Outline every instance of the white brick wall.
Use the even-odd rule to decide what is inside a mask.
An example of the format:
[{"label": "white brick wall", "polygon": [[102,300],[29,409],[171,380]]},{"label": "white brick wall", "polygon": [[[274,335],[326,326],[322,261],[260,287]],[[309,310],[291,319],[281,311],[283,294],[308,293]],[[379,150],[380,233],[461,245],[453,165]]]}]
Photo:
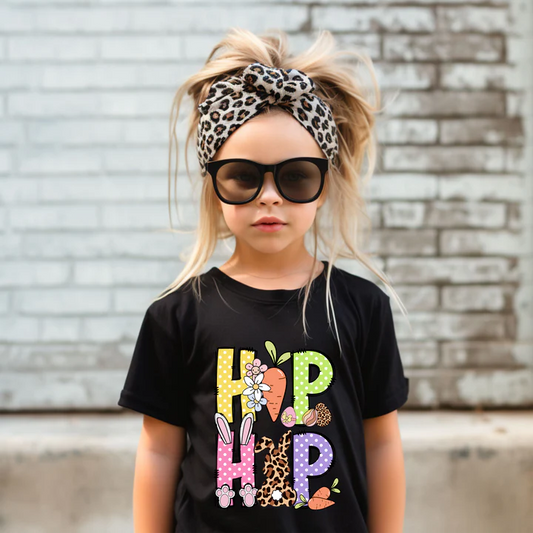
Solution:
[{"label": "white brick wall", "polygon": [[[167,193],[168,118],[172,96],[180,81],[200,67],[212,47],[232,24],[258,32],[277,26],[290,33],[295,50],[308,47],[317,29],[331,29],[343,46],[363,46],[374,60],[389,110],[377,123],[382,155],[368,194],[375,232],[369,245],[379,265],[387,271],[410,312],[410,326],[395,309],[402,356],[412,384],[409,406],[533,406],[531,219],[532,151],[526,149],[533,139],[531,3],[526,0],[458,0],[252,1],[244,3],[225,0],[197,6],[193,1],[134,2],[99,0],[94,2],[14,0],[0,7],[0,328],[0,410],[115,407],[144,310],[150,300],[178,274],[178,253],[192,242],[192,235],[168,234]],[[196,220],[181,150],[178,182],[180,219],[193,229]],[[340,261],[338,265],[365,274],[359,267]]]}]

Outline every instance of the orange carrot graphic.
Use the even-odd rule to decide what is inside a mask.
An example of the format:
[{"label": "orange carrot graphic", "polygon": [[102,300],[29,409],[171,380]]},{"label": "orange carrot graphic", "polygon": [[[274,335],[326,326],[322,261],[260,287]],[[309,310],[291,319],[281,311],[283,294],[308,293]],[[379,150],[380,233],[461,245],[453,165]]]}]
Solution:
[{"label": "orange carrot graphic", "polygon": [[326,499],[329,498],[330,493],[330,489],[326,487],[321,487],[323,488],[318,489],[313,496],[313,498],[322,498]]},{"label": "orange carrot graphic", "polygon": [[270,341],[265,341],[265,346],[272,359],[275,366],[270,368],[264,372],[263,383],[270,385],[270,390],[262,392],[267,402],[266,406],[274,423],[277,420],[285,394],[287,382],[285,373],[278,366],[287,360],[291,357],[291,352],[286,352],[279,357],[275,356],[277,352],[274,344]]},{"label": "orange carrot graphic", "polygon": [[282,370],[276,367],[272,367],[265,371],[264,374],[263,383],[270,385],[270,390],[262,392],[267,401],[266,406],[270,414],[272,421],[276,421],[278,417],[284,397],[286,388],[286,376]]},{"label": "orange carrot graphic", "polygon": [[321,498],[312,497],[308,502],[308,507],[313,510],[318,510],[323,509],[335,504],[333,501]]},{"label": "orange carrot graphic", "polygon": [[333,501],[328,499],[330,495],[330,492],[335,492],[339,493],[340,491],[336,486],[338,483],[338,478],[335,478],[330,489],[326,487],[322,487],[316,491],[312,497],[311,497],[308,502],[303,494],[300,494],[300,499],[303,500],[294,506],[297,508],[307,505],[310,509],[314,510],[318,510],[326,508],[336,503]]}]

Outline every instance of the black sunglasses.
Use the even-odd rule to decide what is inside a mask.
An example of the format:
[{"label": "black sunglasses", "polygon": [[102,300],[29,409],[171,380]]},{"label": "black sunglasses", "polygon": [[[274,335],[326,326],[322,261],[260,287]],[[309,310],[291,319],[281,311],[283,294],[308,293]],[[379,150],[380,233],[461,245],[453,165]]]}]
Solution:
[{"label": "black sunglasses", "polygon": [[211,177],[216,194],[221,201],[228,204],[237,205],[248,203],[258,196],[263,186],[265,172],[272,172],[276,186],[281,196],[287,200],[297,203],[308,203],[318,199],[323,188],[329,160],[324,158],[306,157],[293,158],[271,165],[265,165],[250,160],[237,158],[207,162],[206,168]]}]

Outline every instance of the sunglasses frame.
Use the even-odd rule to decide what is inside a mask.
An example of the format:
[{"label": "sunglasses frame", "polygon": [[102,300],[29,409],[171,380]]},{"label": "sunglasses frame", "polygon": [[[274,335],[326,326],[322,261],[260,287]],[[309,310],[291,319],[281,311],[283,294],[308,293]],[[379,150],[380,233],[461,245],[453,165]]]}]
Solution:
[{"label": "sunglasses frame", "polygon": [[[309,203],[315,201],[320,195],[323,189],[325,181],[325,176],[328,170],[329,163],[329,159],[325,158],[307,157],[296,157],[272,165],[261,164],[251,160],[240,158],[235,158],[206,162],[206,167],[207,171],[211,177],[214,189],[219,199],[226,204],[235,205],[240,205],[248,203],[254,200],[260,193],[263,187],[264,181],[264,176],[266,172],[272,172],[274,176],[274,180],[279,194],[285,199],[294,203]],[[226,164],[232,162],[245,162],[251,164],[257,168],[259,172],[259,184],[256,192],[247,200],[240,202],[234,202],[227,200],[221,196],[216,183],[216,176],[220,168]],[[279,182],[279,171],[284,165],[295,161],[305,161],[310,162],[316,165],[320,171],[321,175],[321,183],[318,191],[311,199],[305,200],[294,200],[286,196],[282,191]]]}]

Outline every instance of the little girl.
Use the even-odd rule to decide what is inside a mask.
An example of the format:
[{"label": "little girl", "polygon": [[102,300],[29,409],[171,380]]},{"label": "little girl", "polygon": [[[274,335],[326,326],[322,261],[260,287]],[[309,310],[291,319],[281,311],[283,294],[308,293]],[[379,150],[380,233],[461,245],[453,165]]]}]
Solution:
[{"label": "little girl", "polygon": [[[401,533],[405,499],[403,459],[396,412],[408,399],[409,381],[404,374],[395,334],[389,296],[374,283],[333,265],[337,257],[359,260],[391,288],[383,273],[374,267],[356,242],[366,213],[360,190],[363,177],[372,175],[375,161],[374,118],[378,106],[372,106],[355,80],[348,63],[340,64],[331,34],[324,30],[310,50],[294,58],[287,51],[286,34],[259,37],[243,29],[233,29],[213,50],[202,70],[187,80],[176,95],[177,108],[186,93],[195,101],[186,144],[194,133],[203,184],[197,242],[183,272],[168,289],[147,307],[118,405],[145,414],[136,459],[133,497],[135,533],[273,532],[374,532]],[[234,253],[226,263],[201,273],[219,241],[234,236]],[[316,260],[319,243],[328,260]],[[307,251],[305,239],[311,233],[313,253]],[[364,60],[373,75],[372,65],[365,56],[351,53]],[[215,59],[214,52],[225,47],[225,52]]]}]

